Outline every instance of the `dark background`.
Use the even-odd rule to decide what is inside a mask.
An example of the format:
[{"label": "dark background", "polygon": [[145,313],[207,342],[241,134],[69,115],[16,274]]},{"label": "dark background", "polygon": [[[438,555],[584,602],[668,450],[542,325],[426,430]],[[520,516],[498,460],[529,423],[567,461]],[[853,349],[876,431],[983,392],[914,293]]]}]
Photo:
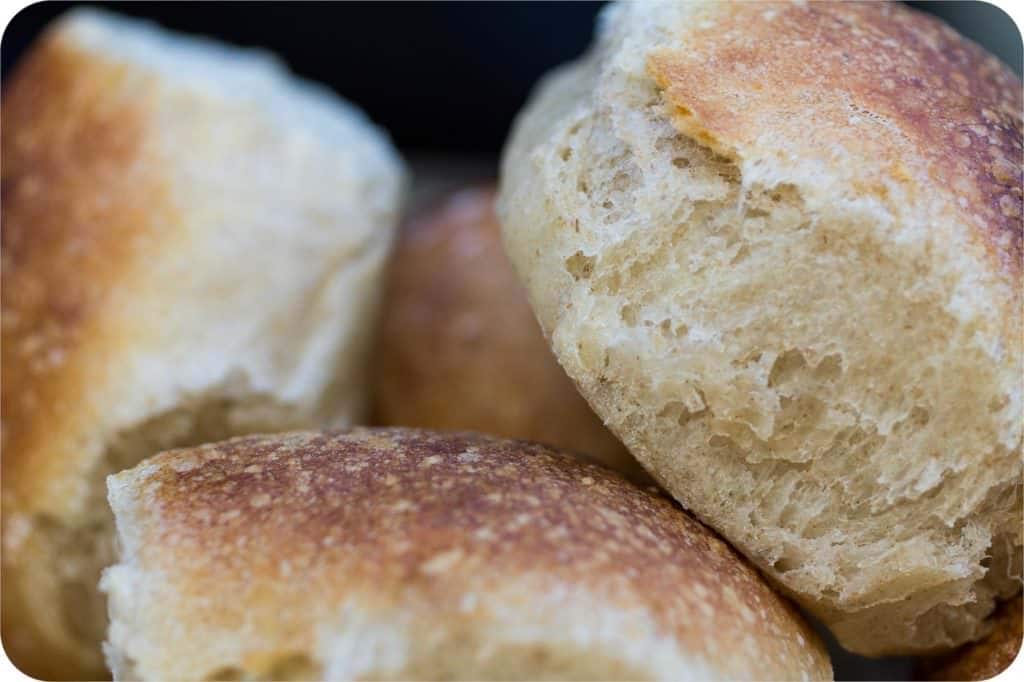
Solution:
[{"label": "dark background", "polygon": [[[170,28],[213,36],[239,45],[262,46],[279,54],[296,73],[327,84],[358,105],[387,130],[407,155],[453,153],[462,156],[493,157],[499,152],[511,122],[538,76],[553,66],[579,56],[591,39],[594,19],[602,4],[597,2],[429,3],[297,3],[97,2],[119,12],[153,19]],[[1012,20],[998,8],[981,2],[911,2],[920,9],[938,15],[988,48],[1021,73],[1021,38]],[[26,7],[10,23],[0,44],[4,75],[46,23],[75,3],[45,2]]]},{"label": "dark background", "polygon": [[[413,167],[413,191],[427,195],[494,175],[495,162],[513,118],[539,76],[550,68],[578,56],[590,42],[595,17],[602,2],[426,3],[174,2],[96,3],[125,14],[150,18],[172,29],[212,36],[239,45],[264,47],[280,55],[297,74],[326,84],[362,108],[389,132]],[[1020,34],[1010,17],[990,4],[969,2],[909,2],[919,9],[940,16],[964,34],[988,48],[1021,74],[1022,50]],[[76,3],[48,2],[25,7],[10,23],[0,43],[1,70],[5,76],[46,23]],[[913,663],[908,659],[867,660],[844,652],[822,631],[830,646],[837,679],[909,679]]]}]

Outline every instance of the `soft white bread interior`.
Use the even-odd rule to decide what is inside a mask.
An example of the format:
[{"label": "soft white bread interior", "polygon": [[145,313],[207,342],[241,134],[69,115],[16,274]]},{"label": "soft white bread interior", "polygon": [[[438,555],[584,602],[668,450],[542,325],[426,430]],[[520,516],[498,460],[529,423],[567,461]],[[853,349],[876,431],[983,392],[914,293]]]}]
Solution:
[{"label": "soft white bread interior", "polygon": [[361,416],[367,399],[365,370],[383,261],[391,245],[399,207],[403,168],[385,136],[354,108],[318,86],[296,80],[272,56],[166,33],[157,27],[92,11],[74,10],[50,28],[6,82],[3,97],[2,369],[3,449],[3,642],[14,663],[36,676],[84,678],[105,675],[100,646],[106,624],[105,607],[96,586],[101,567],[111,560],[112,519],[104,498],[104,477],[162,449],[249,432],[351,422]]},{"label": "soft white bread interior", "polygon": [[164,680],[233,679],[696,679],[831,679],[831,666],[818,638],[744,560],[664,496],[638,488],[611,471],[540,445],[464,433],[441,433],[408,429],[358,429],[348,432],[251,436],[161,454],[108,479],[109,499],[117,520],[121,559],[103,574],[102,587],[110,597],[111,625],[106,651],[116,679]]},{"label": "soft white bread interior", "polygon": [[388,269],[372,377],[373,417],[377,425],[481,432],[497,436],[541,442],[561,449],[588,453],[615,470],[650,481],[622,444],[602,425],[555,360],[502,246],[500,226],[494,213],[495,190],[489,185],[462,189],[445,197],[429,209],[415,213],[401,228]]},{"label": "soft white bread interior", "polygon": [[928,651],[983,636],[994,599],[1020,590],[1022,389],[1021,208],[1021,83],[1005,66],[947,27],[899,4],[642,3],[614,5],[604,13],[595,45],[586,58],[547,77],[519,119],[504,156],[499,207],[506,247],[557,356],[597,413],[664,486],[830,626],[844,647],[868,654]]}]

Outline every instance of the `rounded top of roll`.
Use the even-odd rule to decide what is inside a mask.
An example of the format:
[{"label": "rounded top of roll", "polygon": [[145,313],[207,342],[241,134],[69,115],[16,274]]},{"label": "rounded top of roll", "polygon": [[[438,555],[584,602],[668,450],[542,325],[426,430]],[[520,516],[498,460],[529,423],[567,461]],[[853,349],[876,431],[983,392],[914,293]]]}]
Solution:
[{"label": "rounded top of roll", "polygon": [[[183,622],[200,627],[242,612],[253,628],[250,641],[272,642],[278,650],[297,633],[330,626],[353,637],[352,623],[333,619],[340,604],[358,604],[359,616],[397,633],[399,625],[383,614],[399,608],[402,620],[422,618],[433,634],[474,631],[481,641],[460,641],[456,655],[473,659],[477,644],[500,648],[527,630],[570,670],[592,674],[588,653],[616,663],[625,674],[666,677],[683,665],[715,676],[830,677],[828,660],[813,634],[730,548],[664,497],[637,488],[610,471],[540,445],[464,433],[446,434],[400,429],[356,429],[351,432],[248,437],[161,454],[107,480],[128,564],[150,571],[164,567],[166,578],[180,594],[202,595],[201,605],[187,596]],[[416,676],[437,665],[428,652],[410,653],[389,673]],[[488,674],[462,659],[445,663],[461,673]],[[331,651],[311,652],[309,658],[329,668]],[[203,671],[160,668],[160,674]],[[601,643],[614,632],[613,650]],[[264,623],[262,613],[276,614]]]},{"label": "rounded top of roll", "polygon": [[686,9],[662,30],[677,34],[647,54],[647,70],[662,91],[675,127],[725,155],[744,157],[772,156],[768,165],[837,164],[860,184],[851,188],[885,203],[893,183],[917,194],[919,203],[947,200],[943,209],[976,228],[976,235],[1009,276],[1021,276],[1021,218],[1022,88],[1020,80],[999,60],[939,20],[895,3],[811,3],[807,4],[707,3]]}]

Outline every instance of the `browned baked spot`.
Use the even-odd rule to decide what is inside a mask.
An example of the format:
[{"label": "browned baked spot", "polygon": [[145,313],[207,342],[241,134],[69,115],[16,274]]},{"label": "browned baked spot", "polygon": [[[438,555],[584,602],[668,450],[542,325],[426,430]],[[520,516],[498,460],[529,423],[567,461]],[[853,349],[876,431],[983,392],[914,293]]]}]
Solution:
[{"label": "browned baked spot", "polygon": [[[648,70],[677,114],[672,118],[681,131],[724,151],[754,147],[767,130],[807,155],[850,166],[884,167],[889,180],[906,181],[913,175],[920,187],[929,184],[950,188],[957,198],[956,210],[1011,278],[1020,278],[1022,253],[1022,86],[1018,78],[998,60],[939,21],[896,3],[817,2],[802,4],[756,3],[714,5],[684,29],[692,48],[659,50],[649,57]],[[879,178],[865,178],[865,187],[880,186]],[[845,157],[833,156],[840,147]]]},{"label": "browned baked spot", "polygon": [[[81,668],[65,666],[79,652],[67,653],[52,638],[43,651],[38,644],[48,639],[36,632],[57,632],[56,614],[47,614],[23,601],[31,583],[48,590],[47,568],[17,564],[22,557],[45,551],[37,529],[28,528],[25,516],[47,500],[60,499],[67,481],[73,479],[66,456],[67,438],[52,435],[73,433],[71,423],[91,417],[87,388],[117,355],[116,342],[98,338],[97,325],[136,249],[160,227],[157,217],[167,213],[164,191],[154,180],[154,163],[140,163],[145,156],[146,84],[128,83],[125,69],[80,52],[51,34],[40,40],[6,82],[2,95],[2,184],[3,228],[0,234],[2,260],[0,354],[2,428],[0,438],[2,451],[4,563],[3,640],[8,655],[25,671],[49,679],[81,675]],[[103,666],[97,649],[93,657],[98,671]]]},{"label": "browned baked spot", "polygon": [[21,466],[22,454],[32,452],[31,442],[37,433],[60,420],[72,392],[64,387],[89,380],[70,371],[81,338],[100,313],[135,248],[159,226],[152,216],[166,209],[162,191],[153,181],[153,169],[139,163],[144,151],[145,87],[133,83],[130,98],[124,86],[125,68],[79,53],[51,36],[41,41],[19,66],[3,90],[2,186],[4,213],[2,236],[2,342],[4,467]]}]

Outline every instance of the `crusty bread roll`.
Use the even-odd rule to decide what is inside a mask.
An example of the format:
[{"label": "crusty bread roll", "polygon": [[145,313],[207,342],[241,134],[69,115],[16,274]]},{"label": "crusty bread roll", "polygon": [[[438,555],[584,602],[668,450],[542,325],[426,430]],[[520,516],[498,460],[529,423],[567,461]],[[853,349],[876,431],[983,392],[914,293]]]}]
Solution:
[{"label": "crusty bread roll", "polygon": [[13,74],[3,93],[2,369],[3,453],[3,642],[14,663],[38,677],[93,677],[105,674],[100,646],[107,619],[96,585],[101,567],[111,559],[112,518],[104,500],[104,477],[162,449],[245,433],[352,421],[361,415],[368,399],[365,365],[383,263],[394,234],[403,171],[386,138],[356,110],[321,88],[296,81],[270,56],[170,35],[151,26],[90,11],[74,11],[50,29]]},{"label": "crusty bread roll", "polygon": [[831,679],[831,666],[818,639],[742,558],[666,498],[638,488],[608,470],[539,445],[472,434],[399,429],[357,429],[347,433],[302,433],[247,437],[161,454],[108,479],[109,499],[116,516],[121,556],[100,583],[110,597],[111,625],[106,649],[115,679],[167,680],[230,679]]},{"label": "crusty bread roll", "polygon": [[1010,667],[1020,652],[1022,641],[1022,627],[1024,603],[1019,596],[1001,604],[991,617],[992,631],[979,642],[967,645],[947,655],[933,660],[925,659],[920,667],[918,679],[939,681],[944,680],[965,680],[978,681],[991,679]]},{"label": "crusty bread roll", "polygon": [[506,246],[559,360],[596,412],[677,499],[724,535],[833,629],[842,645],[863,654],[924,652],[982,637],[995,598],[1020,590],[1022,393],[1021,198],[1021,83],[1005,66],[937,21],[895,3],[677,3],[613,5],[603,16],[595,47],[585,59],[548,77],[517,123],[504,157],[499,206]]},{"label": "crusty bread roll", "polygon": [[493,210],[494,189],[483,186],[456,192],[404,224],[390,262],[373,382],[375,420],[382,425],[410,426],[446,430],[471,430],[501,436],[536,441],[593,455],[613,468],[638,474],[640,468],[621,443],[603,427],[553,357],[502,246],[500,228]]}]

